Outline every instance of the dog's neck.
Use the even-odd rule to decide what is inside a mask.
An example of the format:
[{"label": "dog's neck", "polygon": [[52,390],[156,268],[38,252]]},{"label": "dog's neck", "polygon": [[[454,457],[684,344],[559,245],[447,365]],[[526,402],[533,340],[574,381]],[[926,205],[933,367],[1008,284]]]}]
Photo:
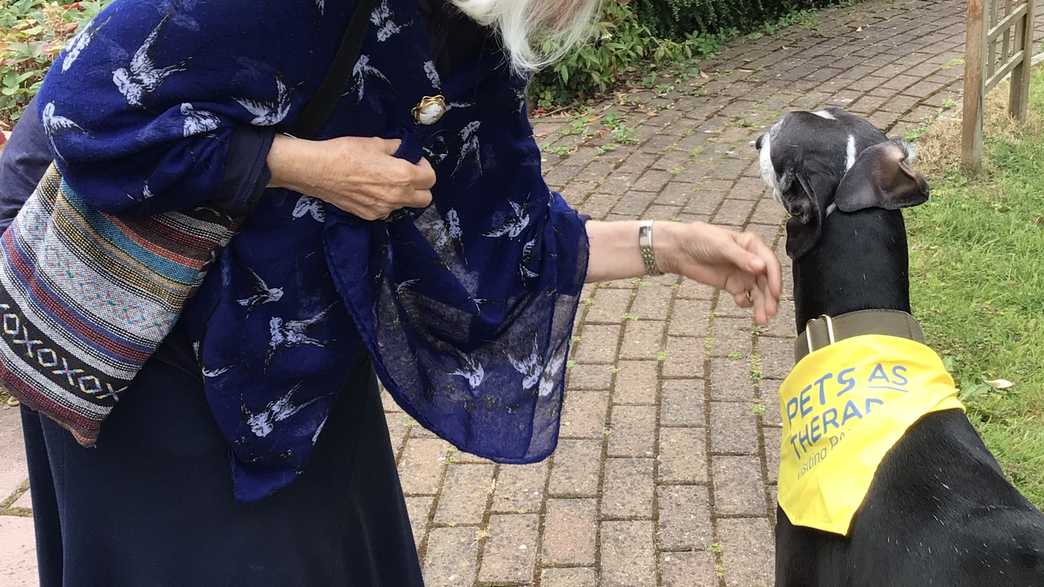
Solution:
[{"label": "dog's neck", "polygon": [[870,209],[855,213],[834,212],[824,219],[823,231],[817,246],[793,263],[793,278],[797,332],[803,331],[808,320],[824,314],[834,316],[863,309],[891,309],[909,312],[908,252],[905,226],[901,212],[878,209]]}]

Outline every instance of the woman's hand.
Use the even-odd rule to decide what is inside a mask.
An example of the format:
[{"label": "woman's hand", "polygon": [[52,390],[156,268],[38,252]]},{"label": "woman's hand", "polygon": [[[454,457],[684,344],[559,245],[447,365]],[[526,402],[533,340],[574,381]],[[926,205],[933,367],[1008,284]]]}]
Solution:
[{"label": "woman's hand", "polygon": [[415,165],[393,156],[401,141],[372,138],[344,137],[320,141],[310,141],[276,134],[267,161],[272,177],[268,187],[287,188],[325,201],[347,212],[366,220],[383,219],[399,208],[423,208],[429,205],[432,197],[430,190],[436,182],[435,173],[428,161],[423,159]]},{"label": "woman's hand", "polygon": [[[775,255],[755,234],[737,232],[701,222],[690,224],[664,223],[655,227],[664,229],[653,240],[661,270],[682,275],[693,280],[730,292],[738,306],[746,308],[752,307],[756,323],[764,324],[776,315],[781,291],[781,267]],[[657,241],[663,242],[662,249]]]},{"label": "woman's hand", "polygon": [[[725,290],[732,294],[737,306],[752,307],[755,321],[762,325],[777,314],[781,289],[781,269],[776,255],[756,236],[749,233],[740,233],[701,222],[686,224],[671,222],[658,222],[654,224],[653,245],[659,267],[664,272],[679,274],[702,283]],[[607,222],[589,221],[586,226],[590,244],[588,282],[635,277],[645,273],[638,243],[638,221]]]}]

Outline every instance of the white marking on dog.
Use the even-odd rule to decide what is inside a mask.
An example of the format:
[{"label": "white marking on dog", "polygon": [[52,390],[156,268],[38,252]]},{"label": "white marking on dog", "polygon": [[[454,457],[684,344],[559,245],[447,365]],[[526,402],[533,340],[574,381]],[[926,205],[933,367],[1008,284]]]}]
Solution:
[{"label": "white marking on dog", "polygon": [[774,198],[778,203],[782,204],[782,196],[774,167],[771,160],[771,130],[762,137],[762,146],[759,153],[759,160],[761,176],[766,185],[772,188]]},{"label": "white marking on dog", "polygon": [[846,172],[852,168],[854,164],[856,156],[856,144],[854,135],[849,135],[848,137],[846,151]]},{"label": "white marking on dog", "polygon": [[828,112],[824,110],[819,110],[821,111],[816,111],[811,113],[822,118],[830,120],[836,120],[835,116]]}]

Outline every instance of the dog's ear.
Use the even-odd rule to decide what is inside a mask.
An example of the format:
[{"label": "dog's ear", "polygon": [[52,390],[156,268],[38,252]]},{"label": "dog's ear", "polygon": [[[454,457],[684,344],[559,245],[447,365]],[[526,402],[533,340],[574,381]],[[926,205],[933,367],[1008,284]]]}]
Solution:
[{"label": "dog's ear", "polygon": [[855,162],[842,179],[837,189],[835,203],[841,212],[853,212],[869,208],[881,208],[891,210],[920,205],[929,199],[929,187],[924,177],[909,166],[909,148],[895,141],[887,141],[867,148],[860,153]]},{"label": "dog's ear", "polygon": [[837,176],[826,169],[817,169],[814,165],[802,166],[794,173],[782,198],[784,205],[791,218],[787,221],[787,233],[786,252],[793,259],[798,259],[812,249],[821,237],[824,214],[837,184]]}]

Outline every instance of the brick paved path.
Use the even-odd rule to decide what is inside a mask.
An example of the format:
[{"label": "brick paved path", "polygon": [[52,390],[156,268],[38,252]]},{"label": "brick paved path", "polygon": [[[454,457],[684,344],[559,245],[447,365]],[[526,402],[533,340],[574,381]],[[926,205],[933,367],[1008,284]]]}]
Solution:
[{"label": "brick paved path", "polygon": [[[432,436],[388,402],[387,416],[429,585],[539,584],[544,587],[597,585],[766,585],[772,580],[775,471],[778,449],[777,386],[791,365],[792,302],[785,301],[781,315],[768,330],[754,331],[746,314],[712,290],[666,277],[604,284],[587,290],[578,322],[559,448],[550,461],[534,466],[500,466],[459,453]],[[959,101],[964,3],[955,1],[909,0],[897,2],[873,1],[821,13],[815,26],[798,25],[771,36],[734,43],[703,67],[706,74],[667,88],[631,92],[595,111],[613,110],[638,142],[608,151],[609,137],[575,134],[569,119],[544,119],[535,126],[546,149],[547,181],[594,218],[703,220],[752,230],[774,245],[783,260],[779,210],[763,190],[750,140],[784,111],[842,104],[901,137]],[[0,585],[34,585],[30,517],[15,410],[0,411]]]}]

